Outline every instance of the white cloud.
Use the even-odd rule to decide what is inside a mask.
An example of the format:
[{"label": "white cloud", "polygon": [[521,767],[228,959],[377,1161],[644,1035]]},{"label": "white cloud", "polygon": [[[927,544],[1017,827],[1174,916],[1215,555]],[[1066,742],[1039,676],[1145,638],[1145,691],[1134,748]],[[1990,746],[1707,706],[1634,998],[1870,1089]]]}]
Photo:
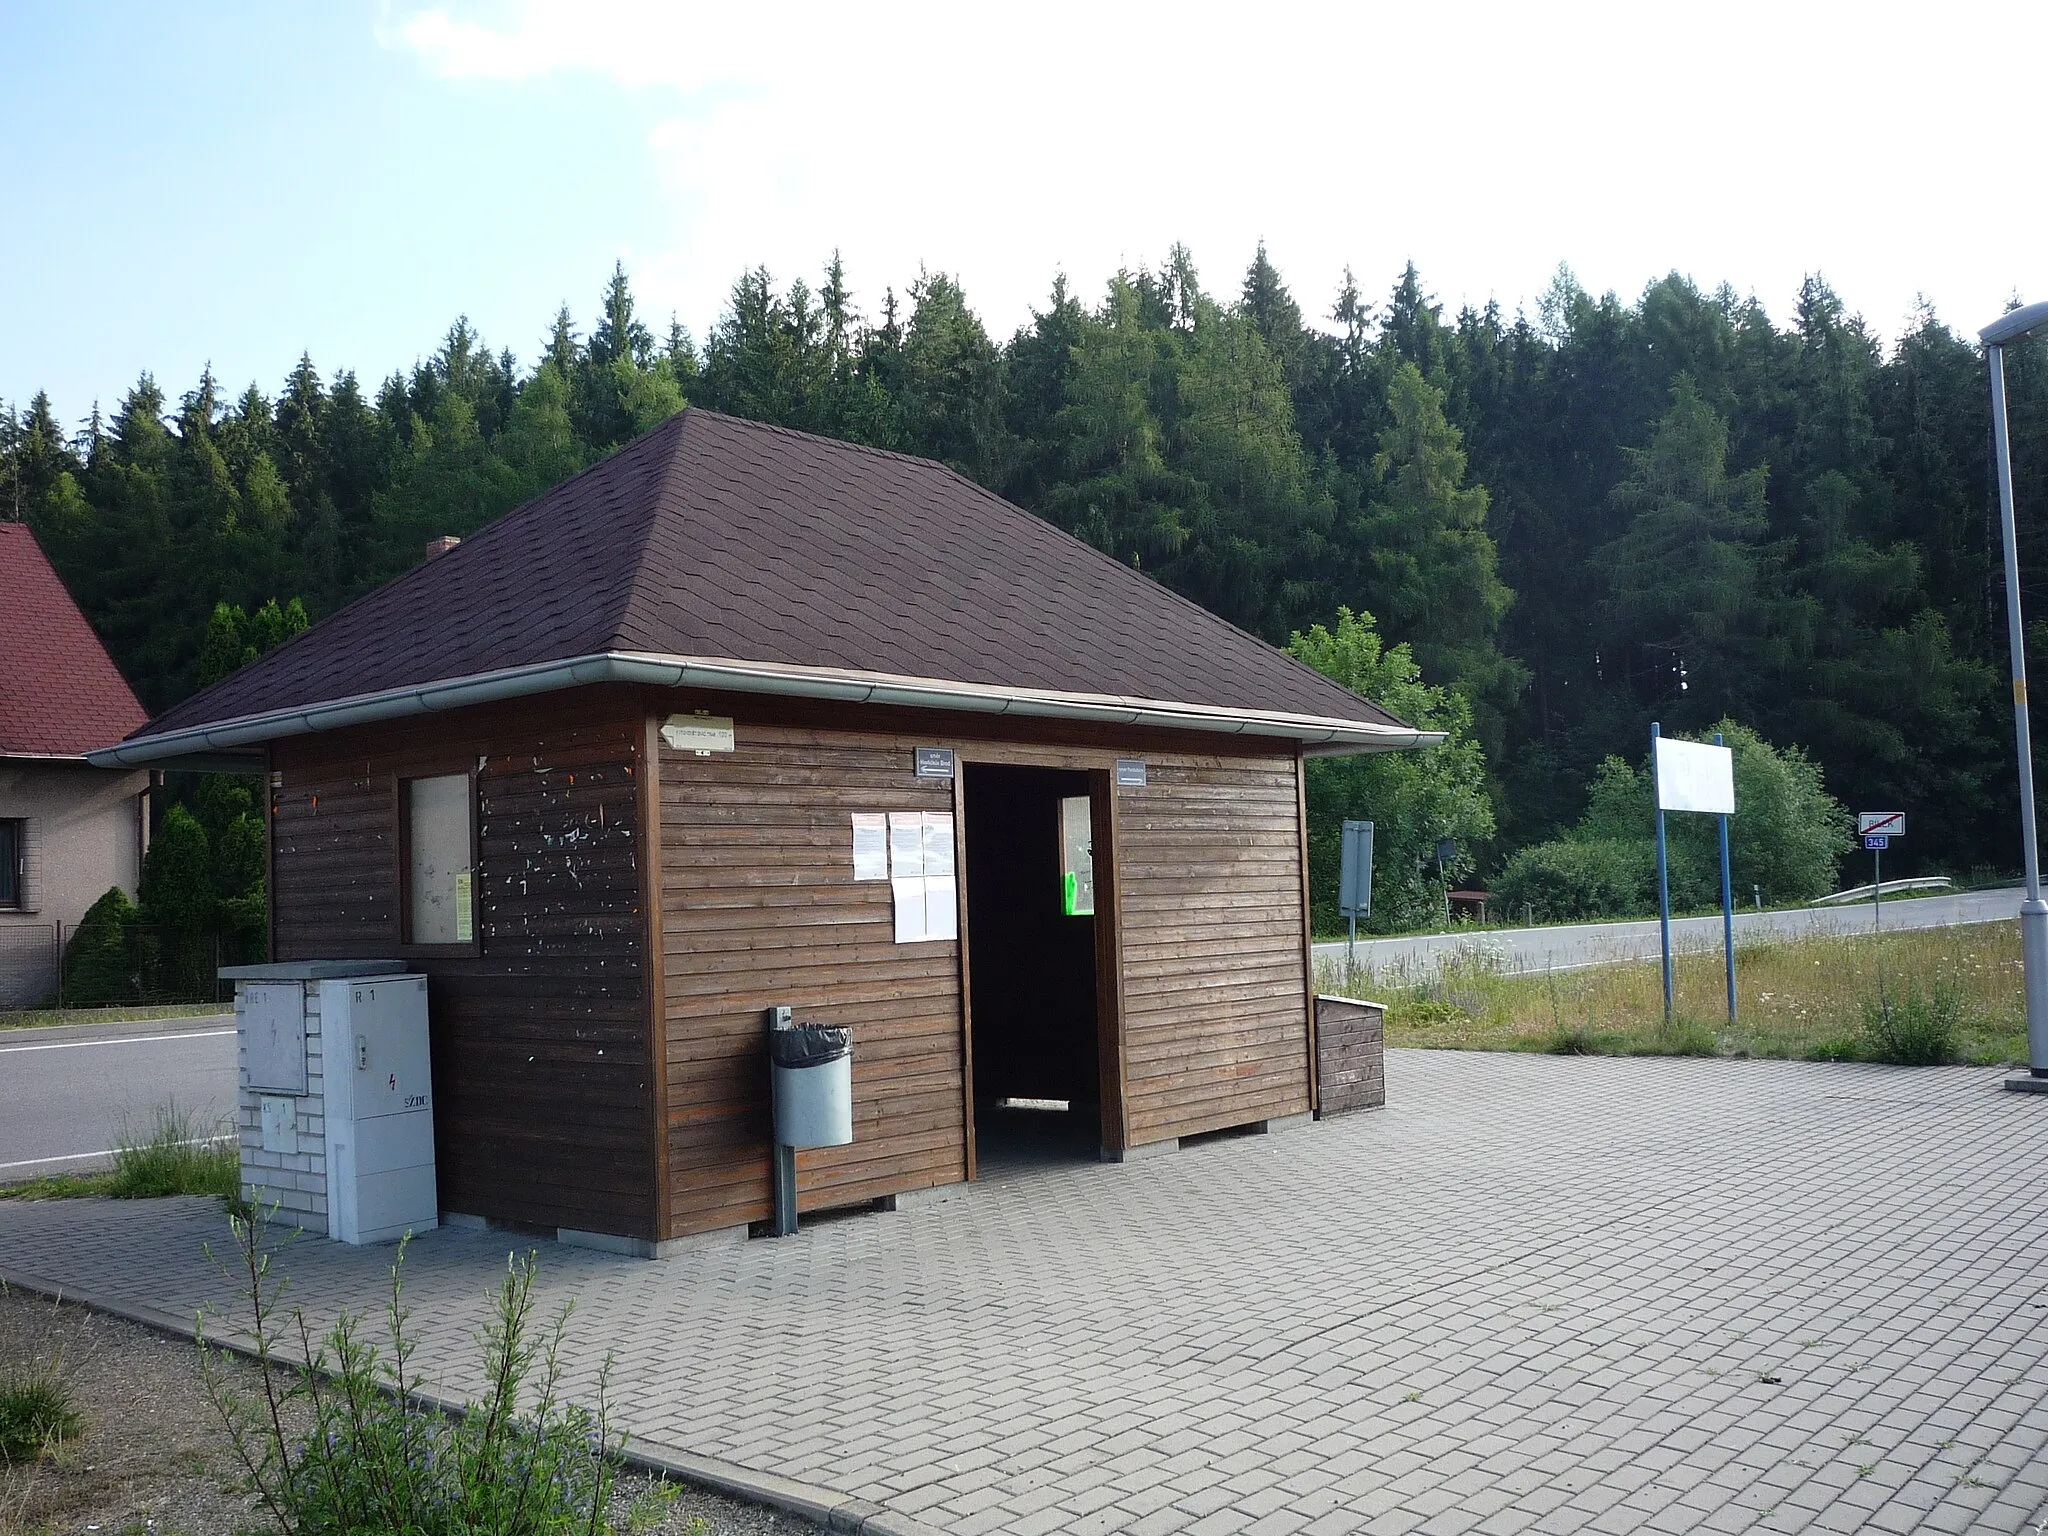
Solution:
[{"label": "white cloud", "polygon": [[1703,7],[1484,3],[1229,6],[679,5],[643,0],[532,4],[475,15],[434,7],[397,18],[387,37],[438,77],[522,89],[557,75],[584,75],[648,97],[661,117],[650,138],[669,232],[651,249],[624,252],[647,306],[703,324],[745,266],[812,277],[837,246],[869,310],[924,265],[956,273],[998,334],[1021,322],[1061,268],[1089,295],[1117,265],[1156,261],[1176,238],[1190,244],[1212,289],[1230,291],[1261,237],[1311,315],[1323,313],[1347,262],[1377,295],[1411,256],[1448,302],[1530,301],[1562,259],[1590,286],[1632,292],[1670,267],[1756,292],[1782,320],[1804,272],[1819,269],[1882,330],[1892,331],[1924,290],[1952,323],[1973,329],[2040,274],[2047,223],[2040,200],[2008,201],[2009,167],[2039,146],[2030,88],[1986,86],[1984,60],[2035,55],[2048,40],[2048,8],[1740,3]]}]

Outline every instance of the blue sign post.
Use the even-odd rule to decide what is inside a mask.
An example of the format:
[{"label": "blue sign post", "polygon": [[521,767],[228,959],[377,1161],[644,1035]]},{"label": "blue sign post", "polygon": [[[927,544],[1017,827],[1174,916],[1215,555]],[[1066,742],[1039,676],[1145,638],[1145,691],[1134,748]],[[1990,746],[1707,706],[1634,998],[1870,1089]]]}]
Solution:
[{"label": "blue sign post", "polygon": [[1653,789],[1656,807],[1656,842],[1665,1014],[1667,1024],[1673,1015],[1673,964],[1670,937],[1669,889],[1665,813],[1667,809],[1708,813],[1718,815],[1728,1014],[1732,1023],[1736,1013],[1728,818],[1735,808],[1732,754],[1717,733],[1713,745],[1662,738],[1660,725],[1653,722],[1651,729]]},{"label": "blue sign post", "polygon": [[[1660,903],[1660,927],[1664,1013],[1667,1024],[1671,1020],[1673,1009],[1673,964],[1670,937],[1669,894],[1664,799],[1660,783],[1656,783],[1654,797],[1657,803],[1655,833],[1656,861]],[[1657,758],[1658,744],[1661,733],[1659,722],[1653,722],[1651,728],[1653,781],[1657,781],[1659,764]]]},{"label": "blue sign post", "polygon": [[1904,812],[1865,812],[1858,815],[1858,830],[1865,850],[1873,852],[1873,932],[1881,931],[1881,911],[1882,889],[1881,866],[1882,852],[1887,849],[1891,838],[1905,835]]},{"label": "blue sign post", "polygon": [[[1727,1008],[1730,1023],[1736,1022],[1737,1010],[1732,925],[1732,886],[1730,869],[1729,820],[1727,813],[1718,816],[1719,848],[1723,904]],[[1716,732],[1713,743],[1718,747],[1724,745],[1722,733]]]}]

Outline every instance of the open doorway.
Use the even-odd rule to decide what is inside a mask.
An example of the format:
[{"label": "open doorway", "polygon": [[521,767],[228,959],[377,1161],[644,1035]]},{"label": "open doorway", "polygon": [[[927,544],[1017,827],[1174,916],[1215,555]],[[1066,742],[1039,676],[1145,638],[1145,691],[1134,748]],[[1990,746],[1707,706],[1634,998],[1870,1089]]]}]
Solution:
[{"label": "open doorway", "polygon": [[1103,1111],[1103,1063],[1096,898],[1098,874],[1107,877],[1106,855],[1098,866],[1094,843],[1108,789],[1107,774],[1038,767],[971,763],[963,764],[971,1035],[977,1163],[991,1174],[1050,1161],[1092,1159],[1111,1141]]}]

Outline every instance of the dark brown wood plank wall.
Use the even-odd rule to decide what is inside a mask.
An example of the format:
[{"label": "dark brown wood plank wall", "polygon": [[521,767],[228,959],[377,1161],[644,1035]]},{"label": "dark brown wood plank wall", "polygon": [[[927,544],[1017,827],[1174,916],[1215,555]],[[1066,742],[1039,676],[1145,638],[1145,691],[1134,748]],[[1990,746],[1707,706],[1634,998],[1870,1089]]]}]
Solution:
[{"label": "dark brown wood plank wall", "polygon": [[429,978],[438,1170],[442,1208],[513,1222],[655,1238],[654,1080],[649,1047],[638,776],[646,716],[633,689],[588,690],[279,742],[270,759],[284,781],[275,794],[273,952],[279,959],[392,957],[400,948],[396,783],[403,775],[474,770],[477,776],[476,953],[408,957]]},{"label": "dark brown wood plank wall", "polygon": [[816,1210],[963,1179],[966,1169],[959,946],[954,940],[895,944],[889,882],[855,882],[851,862],[851,812],[952,811],[953,782],[913,776],[913,748],[933,738],[894,732],[829,731],[742,719],[732,753],[661,752],[661,843],[668,1044],[670,1231],[674,1236],[767,1218],[772,1212],[765,1009],[786,1003],[802,1018],[852,1027],[856,1138],[852,1146],[799,1153],[799,1208]]},{"label": "dark brown wood plank wall", "polygon": [[1119,790],[1117,870],[1124,970],[1127,1125],[1132,1146],[1307,1111],[1310,1107],[1308,1005],[1296,758],[1226,757],[1185,754],[1149,756],[1147,786]]}]

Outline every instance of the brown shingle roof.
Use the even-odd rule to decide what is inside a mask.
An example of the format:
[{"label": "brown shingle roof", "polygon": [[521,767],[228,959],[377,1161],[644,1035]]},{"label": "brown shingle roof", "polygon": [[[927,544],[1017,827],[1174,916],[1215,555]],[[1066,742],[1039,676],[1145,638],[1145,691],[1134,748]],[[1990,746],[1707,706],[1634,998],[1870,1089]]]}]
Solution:
[{"label": "brown shingle roof", "polygon": [[936,463],[692,409],[152,721],[141,737],[379,691],[603,652],[634,652],[855,671],[992,686],[1107,695],[1399,726],[1386,712],[1203,609]]},{"label": "brown shingle roof", "polygon": [[143,723],[147,715],[25,524],[0,523],[0,755],[77,756],[117,741]]}]

